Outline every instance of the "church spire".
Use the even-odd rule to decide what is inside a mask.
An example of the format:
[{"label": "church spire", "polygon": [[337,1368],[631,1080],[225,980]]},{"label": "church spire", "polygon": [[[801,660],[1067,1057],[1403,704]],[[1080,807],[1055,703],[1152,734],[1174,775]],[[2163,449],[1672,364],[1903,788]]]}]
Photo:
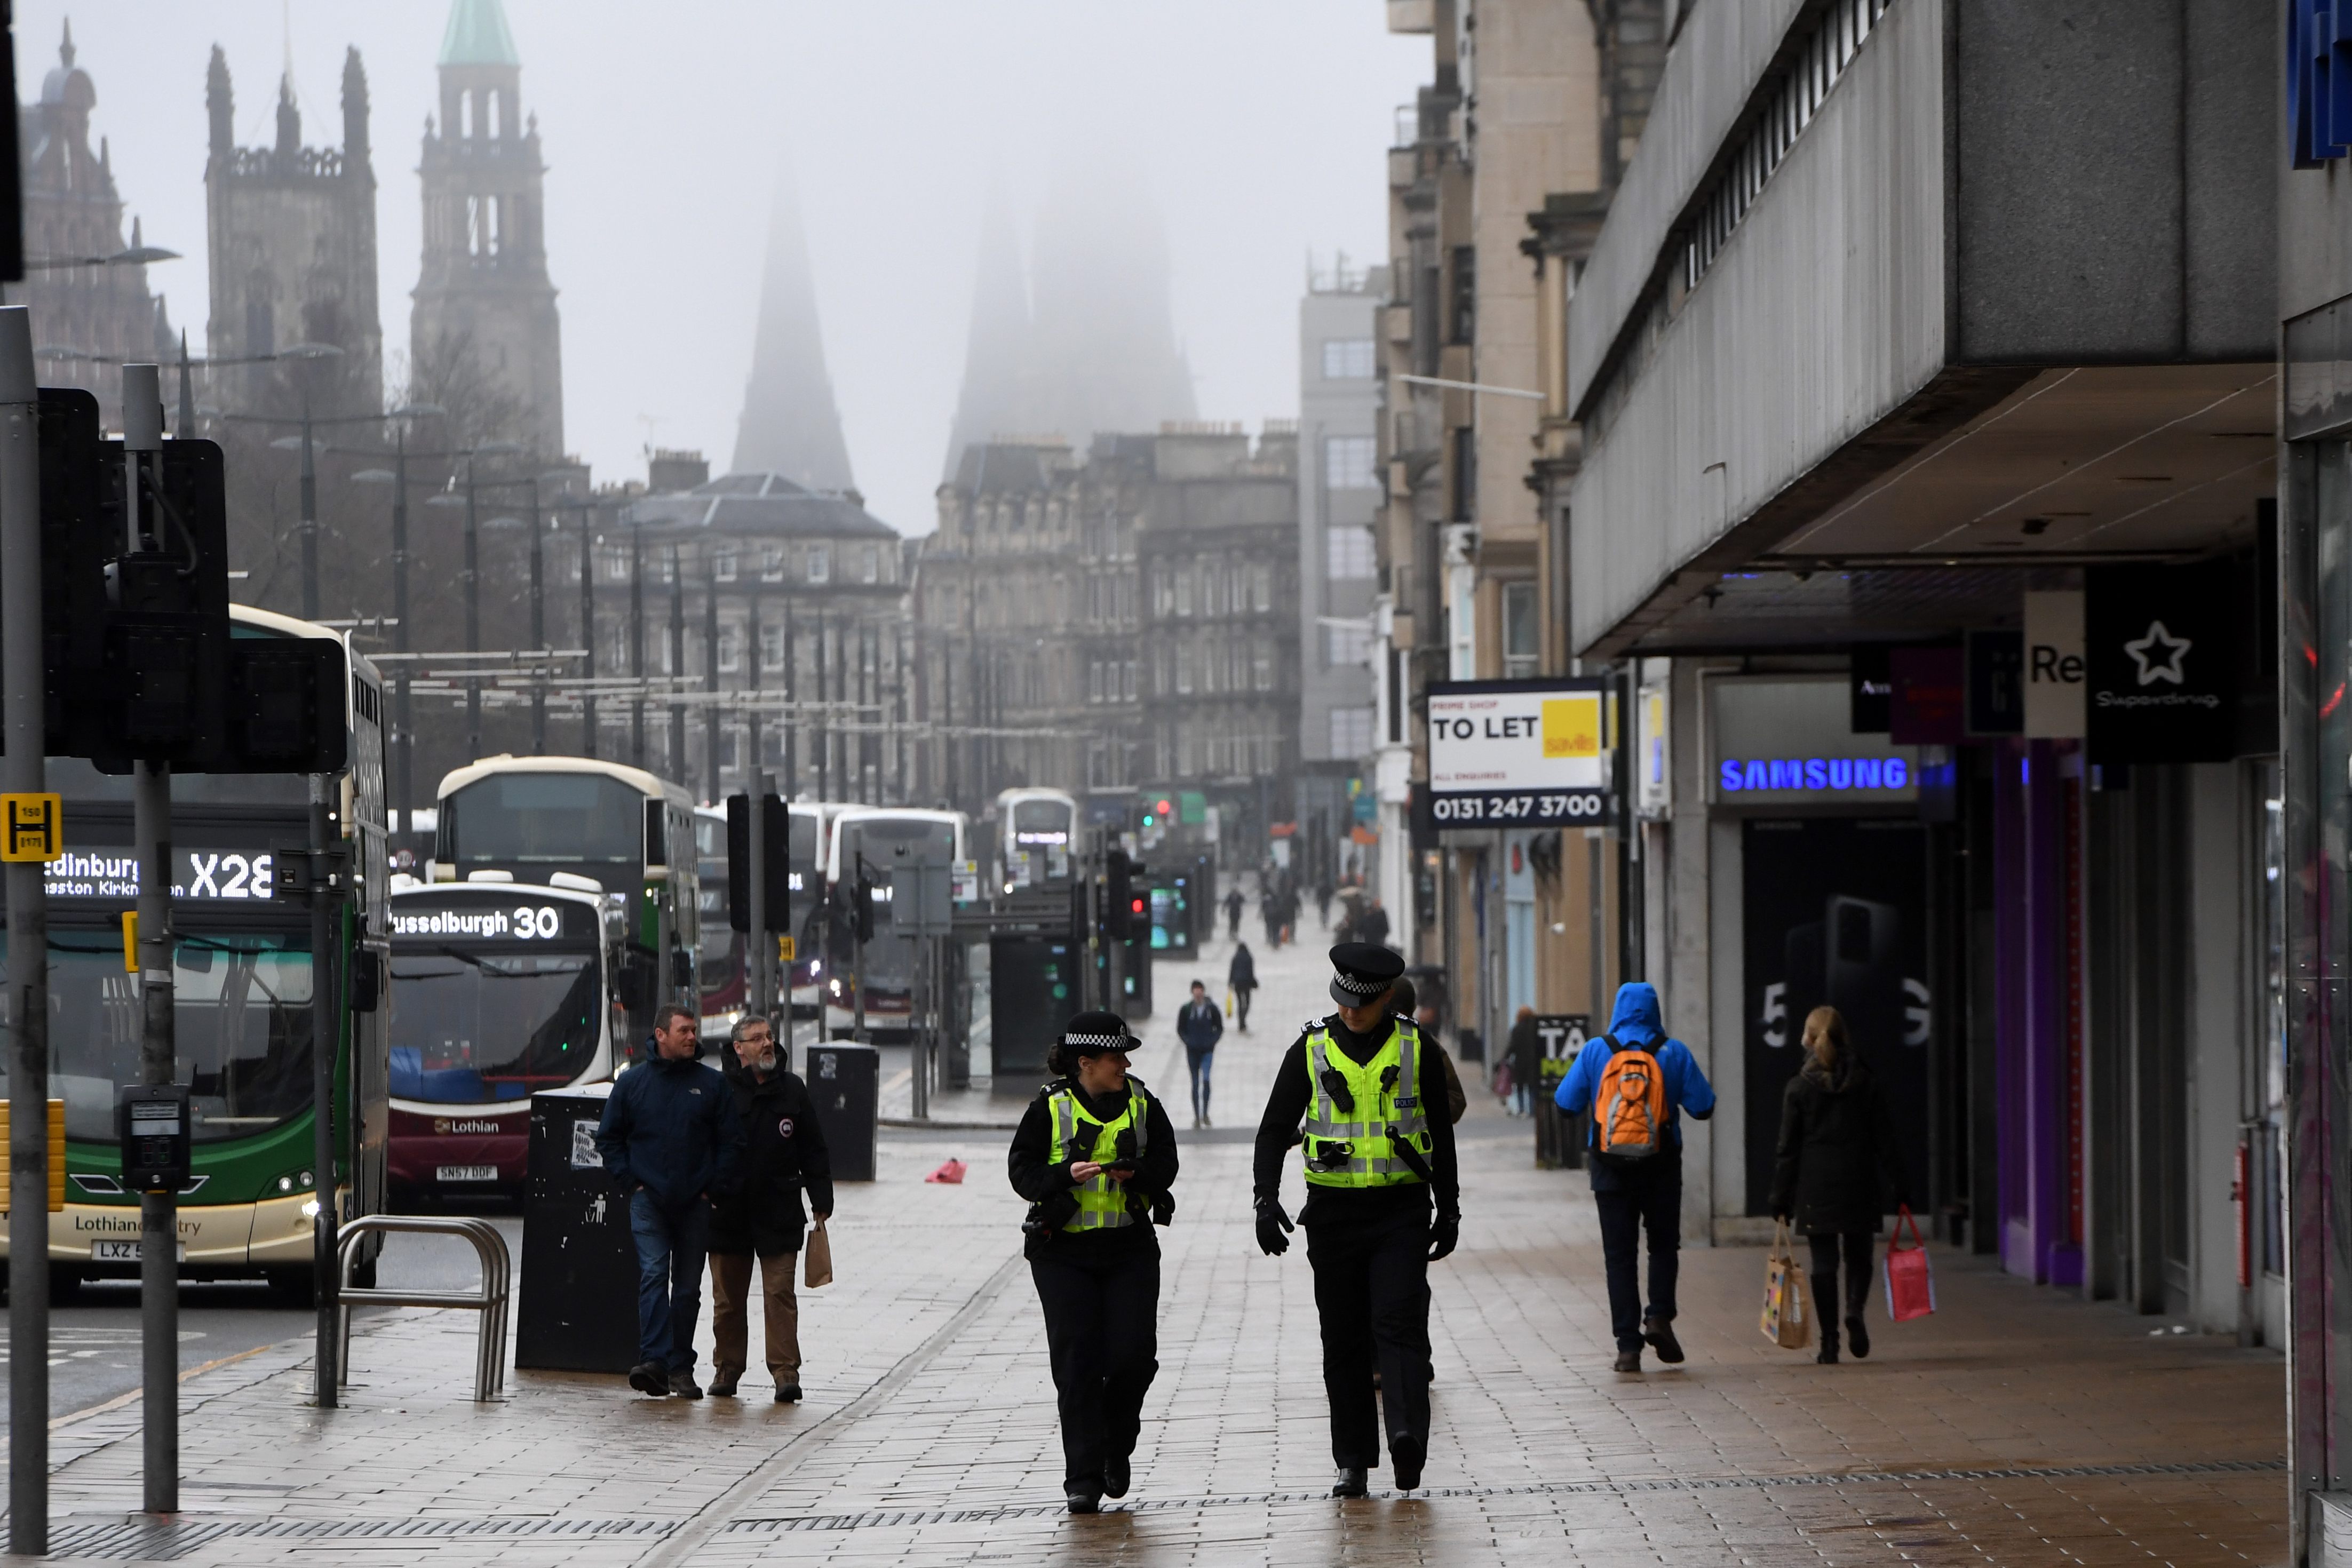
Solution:
[{"label": "church spire", "polygon": [[946,477],[954,478],[965,448],[1003,434],[1050,434],[1035,428],[1034,390],[1029,380],[1030,304],[1006,189],[1001,177],[992,181],[983,213],[962,382],[945,462]]},{"label": "church spire", "polygon": [[787,162],[778,178],[774,193],[754,352],[731,469],[736,472],[774,471],[814,489],[841,491],[852,487],[852,471],[827,371],[803,225]]}]

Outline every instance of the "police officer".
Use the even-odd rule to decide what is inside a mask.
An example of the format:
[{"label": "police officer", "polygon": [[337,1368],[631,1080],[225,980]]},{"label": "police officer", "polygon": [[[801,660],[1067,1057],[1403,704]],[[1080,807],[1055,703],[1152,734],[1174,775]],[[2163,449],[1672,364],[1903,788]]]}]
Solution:
[{"label": "police officer", "polygon": [[1031,1205],[1024,1248],[1045,1316],[1066,1454],[1065,1496],[1069,1513],[1095,1514],[1103,1497],[1122,1498],[1129,1489],[1143,1399],[1156,1374],[1156,1317],[1160,1289],[1160,1251],[1152,1226],[1170,1222],[1178,1158],[1172,1126],[1160,1102],[1128,1071],[1129,1052],[1140,1043],[1117,1014],[1097,1011],[1073,1017],[1049,1055],[1049,1068],[1061,1076],[1040,1090],[1017,1129],[1008,1155],[1011,1184]]},{"label": "police officer", "polygon": [[1427,1264],[1453,1252],[1460,1230],[1458,1186],[1444,1065],[1412,1021],[1391,1015],[1388,998],[1404,966],[1399,954],[1371,943],[1349,943],[1332,948],[1334,1015],[1310,1025],[1284,1057],[1256,1137],[1254,1169],[1257,1242],[1269,1256],[1286,1252],[1292,1223],[1278,1199],[1281,1163],[1291,1142],[1301,1141],[1308,1197],[1302,1210],[1323,1343],[1323,1368],[1337,1474],[1333,1497],[1363,1497],[1380,1448],[1378,1410],[1384,1411],[1395,1485],[1404,1491],[1419,1487],[1427,1453],[1429,1361]]}]

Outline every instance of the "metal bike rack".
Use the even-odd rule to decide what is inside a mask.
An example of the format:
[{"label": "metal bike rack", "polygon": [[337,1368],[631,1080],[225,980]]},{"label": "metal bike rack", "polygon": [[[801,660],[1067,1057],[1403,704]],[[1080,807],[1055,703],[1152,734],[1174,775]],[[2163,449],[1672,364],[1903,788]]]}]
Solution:
[{"label": "metal bike rack", "polygon": [[[372,1215],[348,1221],[340,1228],[338,1267],[339,1298],[340,1382],[351,1381],[352,1306],[364,1304],[471,1310],[480,1313],[474,1399],[485,1403],[503,1390],[505,1351],[511,1273],[510,1255],[503,1235],[489,1222],[481,1218]],[[478,1293],[361,1288],[350,1285],[358,1242],[369,1233],[459,1234],[472,1242],[482,1264],[482,1283]]]}]

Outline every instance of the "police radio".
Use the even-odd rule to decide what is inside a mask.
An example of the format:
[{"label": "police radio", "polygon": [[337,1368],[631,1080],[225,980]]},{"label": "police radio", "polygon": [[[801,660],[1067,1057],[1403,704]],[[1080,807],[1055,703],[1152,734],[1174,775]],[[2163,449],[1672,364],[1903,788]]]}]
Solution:
[{"label": "police radio", "polygon": [[122,1183],[131,1192],[177,1192],[188,1183],[191,1163],[190,1092],[186,1085],[127,1086],[121,1089],[118,1105],[118,1133],[122,1154]]}]

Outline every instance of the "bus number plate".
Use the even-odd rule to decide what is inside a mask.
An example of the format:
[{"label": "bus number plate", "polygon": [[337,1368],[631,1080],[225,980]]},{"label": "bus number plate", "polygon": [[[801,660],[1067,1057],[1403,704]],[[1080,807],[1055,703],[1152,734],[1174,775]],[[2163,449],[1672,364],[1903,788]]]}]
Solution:
[{"label": "bus number plate", "polygon": [[499,1169],[493,1165],[465,1165],[461,1166],[441,1166],[436,1168],[436,1179],[443,1182],[488,1182],[497,1180]]},{"label": "bus number plate", "polygon": [[[99,1239],[92,1241],[90,1258],[93,1262],[139,1262],[142,1259],[142,1241],[135,1240]],[[175,1245],[175,1258],[184,1262],[187,1249],[184,1242]]]}]

